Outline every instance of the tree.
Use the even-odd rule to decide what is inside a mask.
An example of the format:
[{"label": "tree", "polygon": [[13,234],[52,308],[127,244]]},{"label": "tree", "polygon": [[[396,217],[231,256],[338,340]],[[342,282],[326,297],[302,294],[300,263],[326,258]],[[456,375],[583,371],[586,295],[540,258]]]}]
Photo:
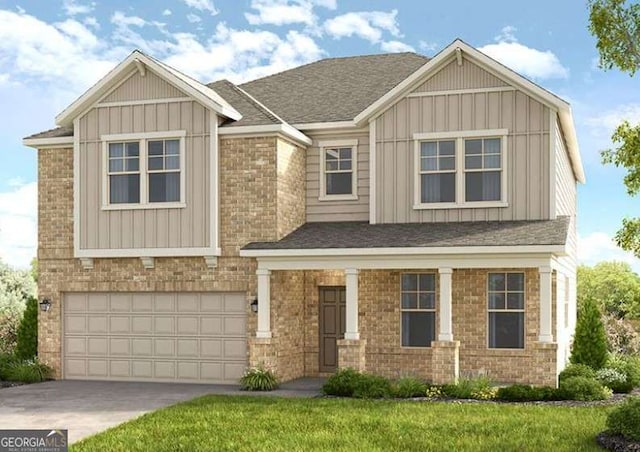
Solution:
[{"label": "tree", "polygon": [[640,318],[640,276],[633,271],[628,263],[614,262],[601,262],[592,267],[580,265],[577,271],[577,292],[578,310],[580,311],[584,300],[592,298],[603,311],[618,318]]},{"label": "tree", "polygon": [[570,359],[571,363],[578,364],[584,364],[589,366],[596,370],[601,368],[606,364],[607,358],[607,341],[604,326],[601,318],[601,314],[593,298],[586,298],[583,302],[582,308],[577,320],[572,353]]},{"label": "tree", "polygon": [[36,285],[29,270],[17,270],[0,261],[0,315],[8,311],[22,313],[25,307],[26,300],[36,296]]},{"label": "tree", "polygon": [[[619,0],[589,0],[590,17],[589,30],[598,39],[596,44],[600,57],[600,67],[607,69],[616,68],[633,76],[640,67],[640,4]],[[611,140],[617,148],[602,151],[603,163],[626,168],[627,172],[623,180],[629,194],[634,197],[640,190],[640,124],[633,125],[626,121],[616,128]],[[620,247],[632,252],[640,258],[640,218],[626,218],[616,236],[616,241]]]},{"label": "tree", "polygon": [[37,299],[32,297],[27,301],[27,305],[21,322],[17,331],[17,342],[15,352],[16,357],[24,360],[31,359],[37,356],[38,318],[38,303]]}]

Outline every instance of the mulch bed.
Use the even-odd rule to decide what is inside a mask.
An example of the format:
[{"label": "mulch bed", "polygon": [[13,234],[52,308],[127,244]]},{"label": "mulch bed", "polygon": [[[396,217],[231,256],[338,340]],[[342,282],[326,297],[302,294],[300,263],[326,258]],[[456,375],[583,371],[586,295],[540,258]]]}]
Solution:
[{"label": "mulch bed", "polygon": [[640,442],[627,440],[623,437],[619,435],[610,435],[604,432],[597,435],[596,439],[599,445],[604,448],[608,450],[617,452],[636,451],[640,451]]},{"label": "mulch bed", "polygon": [[19,386],[25,384],[25,383],[20,382],[16,382],[6,381],[0,380],[0,389],[11,387]]}]

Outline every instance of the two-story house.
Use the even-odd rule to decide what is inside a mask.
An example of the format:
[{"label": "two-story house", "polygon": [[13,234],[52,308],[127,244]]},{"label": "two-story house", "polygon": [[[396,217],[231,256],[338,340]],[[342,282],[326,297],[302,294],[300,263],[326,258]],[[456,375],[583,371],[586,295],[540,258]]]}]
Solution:
[{"label": "two-story house", "polygon": [[327,374],[345,366],[393,377],[415,375],[439,383],[452,381],[461,373],[485,372],[495,381],[554,385],[567,359],[576,316],[576,185],[585,179],[569,104],[458,39],[431,59],[412,53],[330,58],[239,85],[223,80],[205,85],[137,50],[55,118],[59,128],[24,138],[24,144],[38,149],[39,187],[39,296],[52,304],[39,318],[39,357],[54,367],[58,378],[198,382],[236,382],[248,365],[272,368],[282,380]]}]

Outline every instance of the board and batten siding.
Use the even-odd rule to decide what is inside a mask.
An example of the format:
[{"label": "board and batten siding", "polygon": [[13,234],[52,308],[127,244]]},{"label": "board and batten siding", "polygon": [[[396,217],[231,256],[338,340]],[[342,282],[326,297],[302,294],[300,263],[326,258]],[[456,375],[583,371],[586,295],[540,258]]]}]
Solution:
[{"label": "board and batten siding", "polygon": [[458,66],[457,62],[454,58],[453,60],[414,90],[414,92],[425,92],[451,90],[488,88],[497,87],[508,87],[507,83],[476,65],[466,61],[462,66]]},{"label": "board and batten siding", "polygon": [[[306,133],[313,141],[312,145],[307,149],[306,176],[306,218],[308,222],[333,221],[369,221],[369,135],[367,131],[350,134],[342,133],[334,136]],[[357,200],[320,200],[320,152],[319,143],[323,142],[354,139],[358,140],[357,151]]]},{"label": "board and batten siding", "polygon": [[[131,105],[93,108],[79,119],[80,197],[80,249],[174,248],[209,247],[210,210],[209,187],[210,131],[209,110],[194,101],[177,102],[165,102],[142,105]],[[110,134],[157,132],[185,130],[185,166],[181,176],[186,178],[185,208],[166,209],[102,210],[102,178],[104,178],[101,136]]]},{"label": "board and batten siding", "polygon": [[[444,94],[404,97],[375,120],[376,136],[376,222],[383,223],[482,221],[501,220],[534,220],[550,218],[550,163],[549,108],[522,92],[514,89],[501,91]],[[457,131],[465,130],[508,129],[507,146],[507,207],[484,208],[414,209],[414,181],[417,176],[414,160],[414,133],[449,132],[455,137]],[[466,60],[462,68],[472,64]]]},{"label": "board and batten siding", "polygon": [[187,95],[167,81],[149,70],[147,70],[143,78],[137,70],[114,90],[101,100],[101,103],[107,103],[129,101],[151,100],[156,99],[183,98]]}]

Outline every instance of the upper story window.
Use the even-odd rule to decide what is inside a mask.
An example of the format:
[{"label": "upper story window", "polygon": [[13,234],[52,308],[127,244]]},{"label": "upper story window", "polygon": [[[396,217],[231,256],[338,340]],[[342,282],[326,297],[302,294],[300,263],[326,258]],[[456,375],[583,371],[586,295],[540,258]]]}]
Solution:
[{"label": "upper story window", "polygon": [[489,130],[414,134],[415,146],[415,169],[416,167],[414,209],[445,208],[494,207],[506,207],[506,158],[507,130],[503,129]]},{"label": "upper story window", "polygon": [[185,131],[160,132],[137,134],[108,135],[102,137],[105,168],[103,187],[103,209],[128,209],[184,207],[185,176],[184,171],[185,148],[184,143]]},{"label": "upper story window", "polygon": [[320,142],[320,187],[319,200],[352,200],[357,199],[357,140],[338,140],[329,142]]}]

